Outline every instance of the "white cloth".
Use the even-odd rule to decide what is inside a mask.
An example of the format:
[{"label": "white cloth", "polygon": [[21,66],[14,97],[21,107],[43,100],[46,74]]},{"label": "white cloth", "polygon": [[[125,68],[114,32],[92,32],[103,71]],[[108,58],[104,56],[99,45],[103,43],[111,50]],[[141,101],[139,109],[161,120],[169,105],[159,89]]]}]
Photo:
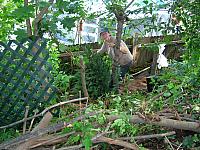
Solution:
[{"label": "white cloth", "polygon": [[163,67],[168,67],[168,65],[169,65],[166,57],[162,54],[165,48],[165,45],[167,44],[160,44],[159,47],[159,55],[157,61],[158,65],[158,69],[161,69]]}]

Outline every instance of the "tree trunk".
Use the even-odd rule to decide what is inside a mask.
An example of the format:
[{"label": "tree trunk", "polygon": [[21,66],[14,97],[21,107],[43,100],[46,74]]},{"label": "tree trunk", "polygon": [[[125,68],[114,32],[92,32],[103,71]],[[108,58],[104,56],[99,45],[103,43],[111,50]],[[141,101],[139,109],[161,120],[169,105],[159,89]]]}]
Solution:
[{"label": "tree trunk", "polygon": [[[28,37],[32,36],[32,29],[30,19],[31,18],[27,19],[26,18],[27,31]],[[24,0],[24,6],[28,6],[28,0]]]}]

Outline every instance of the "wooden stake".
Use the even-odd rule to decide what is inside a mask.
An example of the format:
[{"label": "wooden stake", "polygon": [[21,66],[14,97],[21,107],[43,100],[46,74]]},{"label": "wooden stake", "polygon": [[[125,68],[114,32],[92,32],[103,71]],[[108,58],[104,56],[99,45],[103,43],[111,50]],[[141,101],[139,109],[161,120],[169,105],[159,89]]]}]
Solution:
[{"label": "wooden stake", "polygon": [[29,106],[26,106],[25,109],[24,124],[23,125],[23,134],[27,133],[26,132],[26,126],[27,118],[29,110]]}]

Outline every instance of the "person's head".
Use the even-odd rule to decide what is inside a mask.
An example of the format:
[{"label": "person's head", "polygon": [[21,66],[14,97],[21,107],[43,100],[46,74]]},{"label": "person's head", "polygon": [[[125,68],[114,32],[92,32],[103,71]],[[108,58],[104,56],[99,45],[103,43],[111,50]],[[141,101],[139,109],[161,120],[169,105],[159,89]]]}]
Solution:
[{"label": "person's head", "polygon": [[100,38],[105,41],[108,41],[110,38],[110,34],[107,28],[103,28],[105,29],[101,29],[100,34]]}]

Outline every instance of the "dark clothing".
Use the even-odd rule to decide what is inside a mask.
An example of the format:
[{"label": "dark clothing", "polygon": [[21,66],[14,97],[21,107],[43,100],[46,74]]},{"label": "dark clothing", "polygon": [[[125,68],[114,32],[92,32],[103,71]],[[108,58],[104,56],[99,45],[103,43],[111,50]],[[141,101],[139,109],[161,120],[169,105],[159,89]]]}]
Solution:
[{"label": "dark clothing", "polygon": [[133,61],[131,61],[127,64],[122,66],[120,66],[120,75],[121,79],[124,79],[125,75],[128,71],[128,70],[133,63]]}]

